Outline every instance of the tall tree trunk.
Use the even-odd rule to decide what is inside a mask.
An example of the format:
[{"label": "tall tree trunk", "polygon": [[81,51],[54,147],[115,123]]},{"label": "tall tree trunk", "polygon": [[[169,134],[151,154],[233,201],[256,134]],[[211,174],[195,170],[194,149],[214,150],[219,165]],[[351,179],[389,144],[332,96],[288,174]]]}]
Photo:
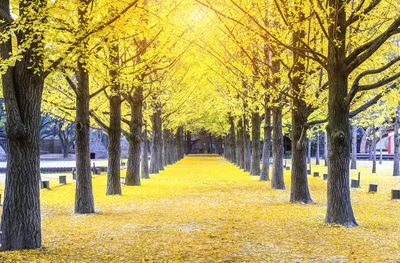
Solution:
[{"label": "tall tree trunk", "polygon": [[308,152],[307,159],[308,159],[307,163],[310,164],[311,164],[311,156],[312,140],[311,138],[312,137],[308,138],[308,150],[307,148]]},{"label": "tall tree trunk", "polygon": [[173,157],[172,140],[172,133],[169,129],[165,129],[164,133],[165,135],[165,142],[164,140],[165,146],[165,157],[167,165],[172,165],[173,163]]},{"label": "tall tree trunk", "polygon": [[121,138],[121,100],[119,95],[110,97],[110,124],[108,132],[108,158],[107,181],[107,188],[106,195],[121,195],[120,170],[120,162],[121,148],[120,144]]},{"label": "tall tree trunk", "polygon": [[373,135],[372,148],[373,156],[372,169],[372,173],[376,173],[376,138],[375,125],[372,125],[372,131]]},{"label": "tall tree trunk", "polygon": [[320,149],[320,145],[319,130],[316,133],[316,165],[319,165],[320,163],[320,153],[319,155]]},{"label": "tall tree trunk", "polygon": [[[293,54],[293,77],[291,83],[293,97],[292,116],[292,161],[290,202],[308,203],[312,203],[308,187],[307,170],[307,148],[306,144],[307,124],[309,114],[308,106],[304,99],[304,94],[303,87],[305,83],[306,76],[306,61],[304,52],[298,53],[297,52]],[[304,48],[301,42],[305,37],[305,30],[298,29],[293,35],[293,40],[294,46]],[[305,17],[301,10],[297,7],[294,7],[298,14],[298,23],[300,24],[305,21]],[[319,134],[317,130],[316,151],[316,164],[319,165]],[[308,155],[310,166],[311,164],[311,139],[310,137]],[[320,80],[319,87],[321,87],[321,75]]]},{"label": "tall tree trunk", "polygon": [[236,160],[235,165],[239,167],[240,167],[240,157],[241,153],[240,150],[241,152],[240,139],[240,127],[238,122],[238,124],[236,134],[236,139],[235,137],[236,141],[235,154]]},{"label": "tall tree trunk", "polygon": [[228,137],[228,143],[229,147],[227,150],[229,149],[228,155],[232,163],[236,163],[236,152],[235,127],[233,115],[232,117],[230,114],[229,119],[230,127],[230,131]]},{"label": "tall tree trunk", "polygon": [[184,128],[182,125],[182,129],[180,138],[181,144],[180,142],[181,147],[180,152],[180,159],[183,159],[185,156],[185,143]]},{"label": "tall tree trunk", "polygon": [[[1,250],[35,249],[41,247],[41,223],[39,183],[40,179],[40,155],[39,144],[40,140],[41,100],[44,83],[43,66],[43,58],[36,52],[43,47],[42,41],[43,37],[41,32],[36,28],[34,33],[31,27],[32,23],[39,22],[37,12],[44,10],[47,1],[37,1],[31,2],[21,1],[19,6],[20,18],[24,20],[24,26],[29,27],[23,32],[17,32],[17,45],[25,45],[25,34],[32,34],[36,33],[35,38],[22,55],[21,59],[16,61],[15,66],[9,66],[5,73],[1,75],[2,79],[3,95],[5,99],[7,144],[7,165],[4,196],[4,204],[1,219]],[[8,59],[12,52],[11,38],[6,41],[2,41],[0,50],[2,59]],[[9,0],[2,0],[0,4],[0,10],[10,15]],[[9,30],[5,23],[0,22],[2,34],[4,29]],[[33,36],[27,36],[28,40]],[[26,5],[31,5],[32,9]]]},{"label": "tall tree trunk", "polygon": [[179,126],[177,130],[176,136],[177,148],[177,160],[181,160],[184,156],[184,150],[183,133],[183,126]]},{"label": "tall tree trunk", "polygon": [[[83,50],[78,60],[77,83],[76,112],[76,164],[77,168],[76,181],[75,206],[75,213],[83,214],[95,212],[92,188],[92,177],[90,169],[91,164],[90,161],[90,152],[89,148],[90,136],[89,101],[90,100],[89,91],[89,74],[87,70],[87,57],[86,53],[87,49],[87,41],[85,41]],[[80,1],[84,4],[84,8],[80,8],[78,12],[79,19],[79,24],[81,28],[86,28],[88,24],[86,14],[87,14],[88,2],[85,0]]]},{"label": "tall tree trunk", "polygon": [[260,121],[260,116],[258,112],[254,113],[252,113],[252,148],[251,163],[250,174],[252,175],[259,176],[260,174],[260,125],[261,119]]},{"label": "tall tree trunk", "polygon": [[327,166],[328,166],[328,143],[327,134],[328,133],[324,132],[324,165]]},{"label": "tall tree trunk", "polygon": [[170,138],[169,143],[170,141],[170,147],[169,147],[171,159],[171,164],[175,164],[176,162],[176,137],[172,131],[170,131]]},{"label": "tall tree trunk", "polygon": [[269,181],[270,154],[271,140],[271,133],[272,129],[271,124],[271,111],[268,105],[268,98],[266,98],[265,110],[265,114],[264,119],[265,117],[264,134],[263,147],[262,164],[262,168],[260,177],[260,181]]},{"label": "tall tree trunk", "polygon": [[240,169],[244,169],[244,152],[243,127],[243,121],[244,120],[240,119],[238,127],[238,142],[239,150],[238,148],[239,158],[239,165]]},{"label": "tall tree trunk", "polygon": [[146,179],[150,179],[149,173],[148,156],[148,145],[147,130],[147,126],[145,123],[145,127],[143,135],[142,146],[142,150],[141,169],[141,178]]},{"label": "tall tree trunk", "polygon": [[164,146],[163,131],[162,124],[161,111],[160,114],[158,116],[159,120],[158,125],[159,123],[158,132],[159,130],[158,140],[157,142],[159,146],[158,147],[158,153],[159,169],[160,171],[164,170],[165,162],[164,150]]},{"label": "tall tree trunk", "polygon": [[[372,145],[373,143],[371,139],[368,139],[369,149],[369,160],[371,160],[372,162],[373,158],[373,145]],[[370,137],[372,130],[372,129],[370,126],[369,137]]]},{"label": "tall tree trunk", "polygon": [[141,157],[140,159],[141,147],[142,114],[143,92],[143,87],[140,86],[135,89],[133,96],[129,96],[128,101],[130,105],[131,111],[131,119],[129,124],[130,132],[129,143],[129,147],[128,154],[129,152],[127,167],[125,182],[125,185],[130,186],[141,186],[140,177],[140,165]]},{"label": "tall tree trunk", "polygon": [[224,158],[230,161],[231,159],[232,158],[228,158],[228,151],[230,151],[228,144],[228,140],[229,134],[225,136],[224,139],[224,150],[223,154]]},{"label": "tall tree trunk", "polygon": [[399,102],[398,108],[397,115],[395,119],[395,123],[394,138],[394,161],[393,172],[393,176],[400,176],[400,144],[399,131],[400,119],[399,121],[400,113],[400,104]]},{"label": "tall tree trunk", "polygon": [[[306,124],[308,120],[308,104],[304,101],[302,87],[304,85],[305,73],[304,57],[296,54],[294,56],[294,66],[293,68],[295,75],[292,80],[291,85],[294,95],[293,99],[292,114],[292,160],[291,179],[290,202],[297,202],[305,204],[313,202],[311,198],[308,185],[307,170],[307,152],[306,139],[307,129]],[[300,41],[305,35],[304,31],[299,31],[298,34],[293,35],[294,42],[296,46],[300,46]],[[317,164],[319,164],[319,138],[317,132],[317,151],[316,156],[317,160]],[[308,149],[309,164],[311,157],[311,138],[309,138]],[[305,18],[301,14],[300,19]]]},{"label": "tall tree trunk", "polygon": [[346,102],[346,98],[348,94],[348,77],[346,61],[346,25],[346,13],[344,0],[328,0],[328,6],[334,10],[330,15],[331,20],[338,22],[329,26],[329,36],[341,43],[340,47],[330,43],[328,50],[327,66],[329,90],[328,115],[329,116],[327,128],[329,157],[328,168],[327,197],[327,211],[325,219],[326,223],[340,224],[349,227],[357,225],[353,212],[351,204],[349,182],[349,167],[351,139],[349,121],[349,108]]},{"label": "tall tree trunk", "polygon": [[283,144],[282,121],[282,107],[274,107],[272,111],[273,115],[273,142],[272,146],[273,164],[272,170],[271,189],[280,189],[285,190],[285,185],[283,175],[283,155],[284,148]]},{"label": "tall tree trunk", "polygon": [[169,146],[170,148],[169,137],[169,130],[165,128],[164,127],[163,134],[163,166],[166,166],[171,164],[172,163],[170,154]]},{"label": "tall tree trunk", "polygon": [[247,172],[251,171],[250,170],[250,138],[248,128],[249,124],[248,120],[244,114],[243,120],[244,118],[243,127],[243,144],[244,152],[243,150],[244,156],[244,170]]},{"label": "tall tree trunk", "polygon": [[109,101],[110,109],[110,124],[108,130],[108,158],[107,181],[107,186],[106,195],[121,195],[120,170],[121,142],[121,99],[119,94],[118,73],[119,58],[117,45],[112,44],[111,47],[110,57],[110,61],[112,65],[112,69],[110,71],[113,93],[114,95],[111,96]]},{"label": "tall tree trunk", "polygon": [[63,158],[65,159],[69,157],[69,151],[70,149],[68,145],[68,142],[64,143],[66,142],[61,142],[62,144]]},{"label": "tall tree trunk", "polygon": [[351,164],[351,169],[357,169],[357,126],[358,125],[354,124],[352,126],[352,147]]},{"label": "tall tree trunk", "polygon": [[291,183],[290,202],[308,203],[312,203],[312,200],[309,191],[307,175],[307,149],[305,141],[303,137],[306,132],[306,128],[303,124],[307,123],[307,114],[305,109],[307,108],[307,104],[300,99],[293,99],[292,118],[292,160],[291,179]]},{"label": "tall tree trunk", "polygon": [[216,154],[221,155],[222,153],[222,140],[220,136],[219,135],[216,139],[215,137],[215,150]]},{"label": "tall tree trunk", "polygon": [[161,146],[162,146],[160,142],[162,141],[161,136],[160,125],[159,123],[160,119],[158,115],[161,113],[159,111],[155,111],[152,116],[151,118],[152,124],[152,138],[151,153],[150,168],[150,172],[151,174],[155,174],[159,173],[161,160],[159,160],[160,156]]},{"label": "tall tree trunk", "polygon": [[191,133],[192,132],[188,131],[186,133],[186,153],[187,155],[191,153]]}]

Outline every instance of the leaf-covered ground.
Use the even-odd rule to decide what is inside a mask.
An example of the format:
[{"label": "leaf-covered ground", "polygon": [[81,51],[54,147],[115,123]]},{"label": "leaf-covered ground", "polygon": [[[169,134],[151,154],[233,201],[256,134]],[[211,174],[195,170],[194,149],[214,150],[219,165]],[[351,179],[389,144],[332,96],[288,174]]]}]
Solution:
[{"label": "leaf-covered ground", "polygon": [[[37,250],[0,253],[0,262],[270,262],[322,262],[395,262],[400,260],[400,202],[390,200],[390,189],[399,188],[400,178],[394,178],[388,175],[363,175],[360,189],[352,189],[352,199],[355,215],[360,227],[350,229],[323,224],[326,207],[326,181],[309,175],[310,190],[316,205],[292,204],[288,202],[289,190],[270,190],[270,182],[259,182],[257,177],[251,176],[219,157],[201,156],[190,156],[143,182],[141,187],[123,187],[123,196],[105,196],[106,186],[106,174],[93,178],[97,214],[76,216],[73,212],[75,183],[70,183],[66,186],[54,187],[56,183],[52,181],[52,190],[41,190],[43,247]],[[378,194],[367,193],[368,183],[378,183]],[[285,171],[286,187],[290,187],[290,171]],[[326,167],[320,166],[312,171],[326,172]]]}]

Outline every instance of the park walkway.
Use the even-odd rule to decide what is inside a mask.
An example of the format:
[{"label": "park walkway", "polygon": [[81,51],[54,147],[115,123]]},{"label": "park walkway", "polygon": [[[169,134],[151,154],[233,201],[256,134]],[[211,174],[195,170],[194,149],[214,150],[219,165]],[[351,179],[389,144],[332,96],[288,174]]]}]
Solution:
[{"label": "park walkway", "polygon": [[[122,187],[123,196],[105,196],[106,186],[106,173],[93,178],[96,215],[74,215],[74,183],[41,192],[42,210],[43,249],[29,251],[0,253],[0,262],[110,262],[264,262],[268,261],[291,262],[295,261],[308,262],[339,262],[344,261],[373,262],[394,261],[400,259],[400,228],[399,223],[400,203],[388,200],[384,194],[370,195],[361,190],[351,192],[356,217],[362,227],[350,229],[328,226],[323,223],[326,206],[326,182],[319,178],[309,177],[310,189],[315,205],[289,204],[289,190],[270,190],[270,182],[260,182],[257,177],[248,174],[216,155],[191,155],[144,181],[140,187]],[[285,171],[286,187],[290,186],[290,171]]]}]

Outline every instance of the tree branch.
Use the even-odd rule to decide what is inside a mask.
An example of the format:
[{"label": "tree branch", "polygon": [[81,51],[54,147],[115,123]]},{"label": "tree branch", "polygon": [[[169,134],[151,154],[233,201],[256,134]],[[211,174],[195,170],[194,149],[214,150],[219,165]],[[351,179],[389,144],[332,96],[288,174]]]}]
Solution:
[{"label": "tree branch", "polygon": [[392,60],[381,68],[370,70],[365,71],[359,74],[354,81],[348,95],[347,95],[345,99],[345,103],[349,105],[357,93],[358,92],[372,89],[377,88],[386,84],[394,80],[400,76],[399,73],[389,78],[379,81],[374,84],[370,85],[366,85],[360,86],[359,83],[362,78],[369,75],[376,74],[377,74],[384,71],[399,61],[400,61],[400,56]]},{"label": "tree branch", "polygon": [[138,0],[134,0],[134,1],[130,3],[127,7],[120,12],[114,17],[108,21],[99,25],[99,26],[95,27],[91,30],[87,32],[86,32],[79,37],[78,37],[76,41],[69,46],[64,53],[64,54],[57,59],[45,70],[44,74],[44,78],[45,78],[54,70],[60,65],[66,56],[66,54],[69,54],[78,47],[81,42],[91,35],[102,30],[113,23],[117,20],[130,9],[134,6],[140,1]]},{"label": "tree branch", "polygon": [[387,39],[396,34],[400,33],[400,15],[387,29],[387,30],[374,39],[357,48],[346,58],[345,63],[347,65],[346,72],[349,74],[370,57],[381,47]]}]

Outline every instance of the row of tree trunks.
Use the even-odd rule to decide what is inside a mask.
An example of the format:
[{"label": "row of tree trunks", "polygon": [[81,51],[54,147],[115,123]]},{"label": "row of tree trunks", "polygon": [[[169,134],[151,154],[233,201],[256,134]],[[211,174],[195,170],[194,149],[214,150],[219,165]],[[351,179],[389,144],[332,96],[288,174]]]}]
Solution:
[{"label": "row of tree trunks", "polygon": [[[251,165],[250,173],[253,175],[260,175],[260,181],[269,181],[269,162],[271,139],[271,131],[273,130],[274,133],[272,146],[273,150],[273,161],[272,184],[272,189],[285,189],[285,186],[283,178],[283,161],[284,153],[282,127],[282,108],[279,107],[272,109],[274,122],[271,128],[271,109],[266,105],[265,112],[264,141],[263,151],[262,174],[260,170],[260,144],[260,129],[261,119],[258,113],[252,114],[252,146]],[[227,159],[246,171],[246,165],[250,160],[250,153],[248,149],[250,145],[250,139],[248,134],[246,134],[247,121],[245,116],[238,121],[237,134],[237,140],[235,144],[235,130],[233,117],[229,118],[230,126],[230,131],[227,136],[226,143]],[[248,157],[246,161],[246,156]]]},{"label": "row of tree trunks", "polygon": [[[320,131],[317,131],[316,134],[315,147],[315,151],[316,165],[320,165],[321,160],[321,156],[319,154],[321,150],[320,149],[321,145],[320,144],[321,137],[320,136]],[[323,132],[323,153],[324,165],[327,166],[328,160],[327,150],[328,152],[327,144],[328,146],[326,132]],[[311,163],[312,151],[312,142],[311,138],[309,138],[305,141],[307,141],[307,146],[306,155],[307,163],[309,164]]]}]

